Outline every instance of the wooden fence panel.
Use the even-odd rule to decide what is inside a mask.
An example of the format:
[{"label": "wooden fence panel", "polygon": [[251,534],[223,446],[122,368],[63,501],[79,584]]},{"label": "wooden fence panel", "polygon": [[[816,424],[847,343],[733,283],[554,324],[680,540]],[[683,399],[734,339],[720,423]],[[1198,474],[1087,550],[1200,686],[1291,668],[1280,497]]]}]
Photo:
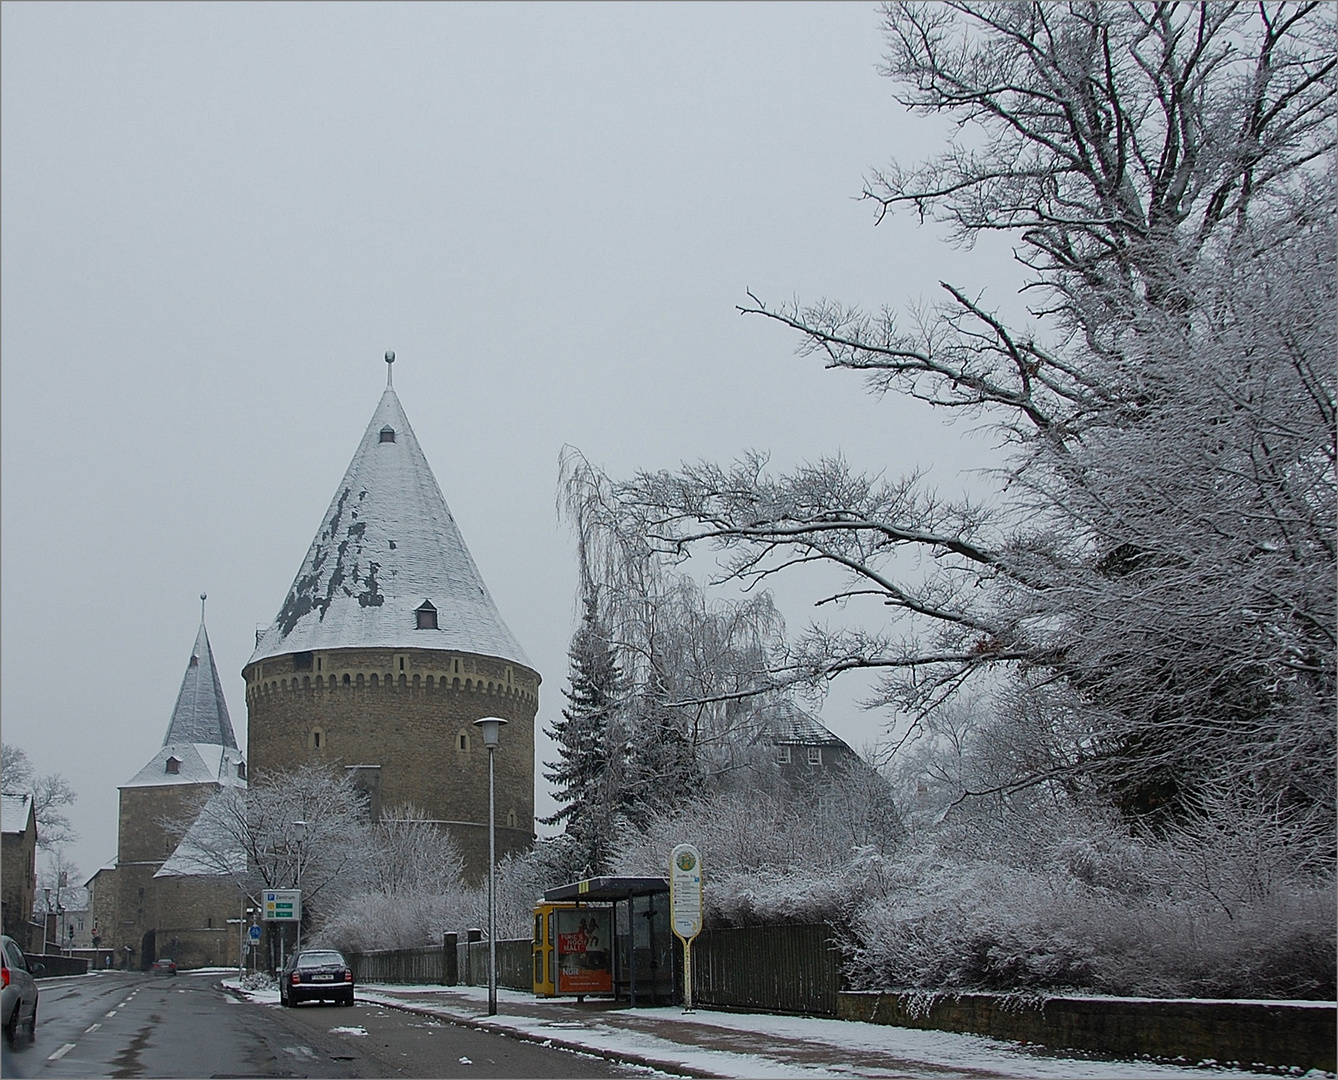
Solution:
[{"label": "wooden fence panel", "polygon": [[841,955],[832,939],[832,930],[824,925],[790,925],[715,929],[703,931],[695,940],[692,948],[694,1001],[705,1005],[835,1017],[841,982]]}]

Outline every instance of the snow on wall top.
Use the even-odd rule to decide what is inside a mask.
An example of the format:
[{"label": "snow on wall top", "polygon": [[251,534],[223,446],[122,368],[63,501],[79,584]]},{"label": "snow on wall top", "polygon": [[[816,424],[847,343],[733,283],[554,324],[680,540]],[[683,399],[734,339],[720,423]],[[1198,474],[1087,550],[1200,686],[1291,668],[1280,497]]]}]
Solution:
[{"label": "snow on wall top", "polygon": [[164,747],[170,743],[197,743],[212,744],[237,749],[237,743],[226,705],[220,680],[205,627],[202,620],[163,743]]},{"label": "snow on wall top", "polygon": [[[212,783],[228,786],[244,787],[247,781],[238,774],[238,765],[244,762],[243,756],[237,748],[205,743],[174,743],[165,744],[155,755],[123,788]],[[176,772],[168,771],[167,764],[174,757],[177,762]]]},{"label": "snow on wall top", "polygon": [[0,795],[0,831],[11,834],[21,834],[26,832],[33,805],[31,794],[6,794]]},{"label": "snow on wall top", "polygon": [[[395,392],[387,386],[273,625],[257,635],[257,646],[248,664],[271,656],[322,649],[361,647],[424,648],[469,652],[532,665],[504,623],[463,540]],[[418,629],[416,612],[426,601],[436,609],[437,629]]]}]

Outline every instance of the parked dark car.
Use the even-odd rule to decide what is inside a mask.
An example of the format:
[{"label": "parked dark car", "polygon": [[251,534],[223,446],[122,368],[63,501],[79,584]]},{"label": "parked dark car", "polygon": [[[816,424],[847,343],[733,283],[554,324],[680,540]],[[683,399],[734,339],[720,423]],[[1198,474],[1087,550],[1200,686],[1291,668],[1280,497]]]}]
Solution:
[{"label": "parked dark car", "polygon": [[302,1001],[317,1000],[329,1000],[350,1007],[354,1002],[354,975],[341,953],[333,950],[304,950],[294,954],[285,964],[279,978],[281,1003],[286,1006],[293,1006]]},{"label": "parked dark car", "polygon": [[12,1044],[16,1041],[20,1027],[25,1028],[29,1037],[35,1035],[38,1001],[38,989],[33,976],[45,970],[44,965],[36,963],[30,967],[17,943],[9,936],[0,936],[0,1009],[0,1018],[7,1041]]},{"label": "parked dark car", "polygon": [[177,975],[177,966],[172,958],[160,958],[152,965],[152,974]]}]

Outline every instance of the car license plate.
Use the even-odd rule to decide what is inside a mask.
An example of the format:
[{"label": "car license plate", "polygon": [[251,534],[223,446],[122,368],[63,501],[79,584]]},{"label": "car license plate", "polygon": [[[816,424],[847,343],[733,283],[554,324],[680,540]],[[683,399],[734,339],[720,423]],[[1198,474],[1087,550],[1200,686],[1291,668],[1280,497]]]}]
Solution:
[{"label": "car license plate", "polygon": [[317,974],[312,977],[314,981],[334,981],[334,974]]}]

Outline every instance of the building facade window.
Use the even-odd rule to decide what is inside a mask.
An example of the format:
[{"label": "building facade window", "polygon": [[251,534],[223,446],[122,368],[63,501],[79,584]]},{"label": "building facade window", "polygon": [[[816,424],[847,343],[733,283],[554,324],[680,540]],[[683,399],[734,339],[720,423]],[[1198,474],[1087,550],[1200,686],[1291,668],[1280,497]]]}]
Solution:
[{"label": "building facade window", "polygon": [[165,764],[165,771],[169,774],[179,774],[180,768],[180,759],[173,756],[168,758]]},{"label": "building facade window", "polygon": [[438,629],[437,609],[426,599],[416,612],[416,629]]},{"label": "building facade window", "polygon": [[822,751],[820,747],[808,747],[808,765],[819,766],[822,764]]},{"label": "building facade window", "polygon": [[382,443],[394,443],[396,440],[396,434],[394,430],[391,426],[387,425],[380,430],[379,435],[379,441]]},{"label": "building facade window", "polygon": [[788,745],[781,745],[776,748],[777,755],[776,759],[779,764],[790,764],[792,760],[791,753],[791,747]]}]

